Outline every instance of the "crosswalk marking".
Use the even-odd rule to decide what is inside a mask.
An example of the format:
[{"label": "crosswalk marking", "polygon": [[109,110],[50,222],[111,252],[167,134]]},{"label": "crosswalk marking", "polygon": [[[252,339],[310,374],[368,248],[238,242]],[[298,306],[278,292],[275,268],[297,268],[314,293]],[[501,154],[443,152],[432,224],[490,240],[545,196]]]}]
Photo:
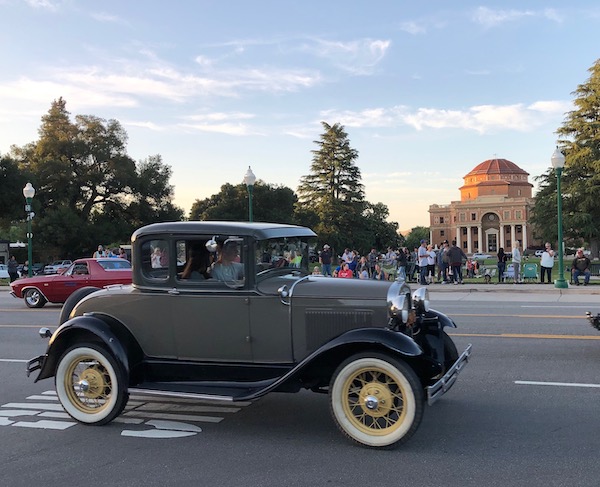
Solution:
[{"label": "crosswalk marking", "polygon": [[[207,400],[198,400],[191,398],[164,397],[132,393],[122,414],[113,420],[113,423],[124,425],[121,436],[126,437],[155,438],[179,438],[196,435],[202,432],[199,423],[219,424],[227,415],[235,414],[245,407],[251,405],[252,401],[230,402],[215,402]],[[27,401],[6,403],[0,406],[0,426],[13,426],[25,428],[63,431],[80,424],[65,412],[54,389],[25,397]]]}]

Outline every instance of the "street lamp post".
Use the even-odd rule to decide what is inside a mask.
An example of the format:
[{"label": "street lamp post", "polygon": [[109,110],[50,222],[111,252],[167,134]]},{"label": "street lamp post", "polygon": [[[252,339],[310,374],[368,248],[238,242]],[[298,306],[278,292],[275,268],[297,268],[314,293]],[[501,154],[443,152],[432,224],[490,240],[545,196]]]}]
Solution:
[{"label": "street lamp post", "polygon": [[564,277],[564,268],[563,257],[564,253],[562,219],[562,203],[561,180],[562,171],[565,164],[565,156],[561,153],[557,147],[551,158],[552,165],[556,172],[557,180],[557,195],[558,229],[559,274],[558,279],[555,280],[555,288],[561,288],[563,289],[568,288],[568,284]]},{"label": "street lamp post", "polygon": [[249,198],[249,222],[253,222],[253,203],[252,199],[253,195],[253,187],[256,181],[256,177],[252,171],[250,165],[244,177],[244,182],[247,187]]},{"label": "street lamp post", "polygon": [[32,211],[31,204],[33,198],[35,194],[35,190],[29,181],[23,189],[23,194],[26,201],[25,210],[27,217],[27,227],[28,249],[28,277],[32,277],[33,273],[32,242],[32,238],[33,236],[32,231],[31,224],[34,214]]}]

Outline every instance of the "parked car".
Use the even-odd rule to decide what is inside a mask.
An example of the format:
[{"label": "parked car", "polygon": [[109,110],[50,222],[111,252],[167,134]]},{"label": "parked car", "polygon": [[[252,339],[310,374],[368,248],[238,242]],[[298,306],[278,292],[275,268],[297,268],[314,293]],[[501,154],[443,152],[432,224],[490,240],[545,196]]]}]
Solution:
[{"label": "parked car", "polygon": [[64,303],[71,294],[81,288],[91,286],[99,288],[112,284],[128,284],[132,282],[131,264],[127,260],[114,258],[96,259],[86,258],[88,259],[79,259],[72,263],[70,267],[61,274],[46,275],[42,274],[31,277],[24,277],[11,283],[11,294],[15,297],[24,299],[26,305],[31,308],[43,307],[47,302],[54,303]]},{"label": "parked car", "polygon": [[45,266],[43,270],[44,274],[54,274],[59,273],[64,270],[70,267],[73,261],[69,260],[58,260],[50,264]]},{"label": "parked car", "polygon": [[483,253],[474,253],[471,258],[475,260],[480,260],[491,259],[493,256],[489,254]]},{"label": "parked car", "polygon": [[8,266],[5,264],[0,264],[0,279],[9,279],[10,277],[8,271]]},{"label": "parked car", "polygon": [[403,282],[327,278],[308,274],[309,249],[317,235],[307,228],[283,224],[191,221],[153,224],[136,231],[132,237],[133,284],[99,290],[89,287],[77,290],[64,304],[55,333],[40,329],[41,337],[51,337],[45,354],[28,361],[27,374],[40,369],[36,381],[54,376],[57,395],[67,413],[84,424],[106,424],[122,413],[130,393],[193,397],[203,400],[250,401],[271,392],[296,392],[305,389],[328,394],[333,418],[342,433],[355,442],[371,447],[386,447],[402,443],[416,431],[422,419],[426,402],[432,404],[450,389],[471,353],[470,345],[461,355],[444,328],[457,326],[450,318],[429,308],[428,290],[422,287],[411,296],[410,288]]}]

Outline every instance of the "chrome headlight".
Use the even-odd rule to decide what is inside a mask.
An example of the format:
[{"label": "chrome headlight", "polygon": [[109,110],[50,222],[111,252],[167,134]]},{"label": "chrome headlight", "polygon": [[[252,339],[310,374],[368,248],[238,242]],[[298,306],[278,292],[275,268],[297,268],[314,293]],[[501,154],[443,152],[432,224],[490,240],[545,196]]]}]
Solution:
[{"label": "chrome headlight", "polygon": [[422,287],[416,290],[412,295],[413,303],[415,310],[418,314],[421,314],[429,311],[430,305],[429,294],[427,288]]},{"label": "chrome headlight", "polygon": [[411,308],[410,288],[402,281],[396,281],[389,288],[387,297],[388,309],[388,313],[391,318],[399,320],[405,325],[408,321]]}]

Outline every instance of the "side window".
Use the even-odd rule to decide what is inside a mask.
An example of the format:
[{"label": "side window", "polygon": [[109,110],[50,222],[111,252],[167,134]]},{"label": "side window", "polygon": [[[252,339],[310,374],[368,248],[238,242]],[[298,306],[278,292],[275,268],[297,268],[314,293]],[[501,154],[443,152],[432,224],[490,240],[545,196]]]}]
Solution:
[{"label": "side window", "polygon": [[164,279],[168,278],[169,272],[169,262],[170,258],[169,254],[168,241],[156,239],[144,242],[141,247],[142,259],[142,273],[146,278],[155,279]]},{"label": "side window", "polygon": [[89,275],[88,267],[87,264],[83,263],[79,263],[74,265],[72,274],[75,275]]},{"label": "side window", "polygon": [[186,284],[195,285],[207,282],[210,280],[214,281],[212,274],[212,265],[216,255],[207,249],[206,244],[209,239],[208,237],[202,239],[184,240],[179,240],[176,242],[177,268],[176,280],[182,284]]}]

